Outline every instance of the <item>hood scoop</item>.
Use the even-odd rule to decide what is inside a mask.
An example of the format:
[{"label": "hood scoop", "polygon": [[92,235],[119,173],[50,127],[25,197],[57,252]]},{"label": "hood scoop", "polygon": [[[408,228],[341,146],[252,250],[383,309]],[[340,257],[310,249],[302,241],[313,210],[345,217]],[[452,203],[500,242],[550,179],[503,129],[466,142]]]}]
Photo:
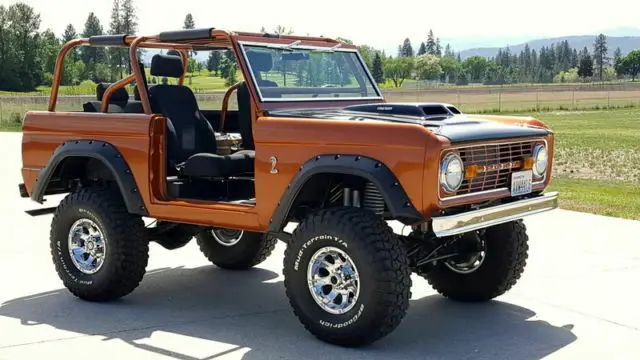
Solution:
[{"label": "hood scoop", "polygon": [[461,115],[461,111],[454,106],[449,104],[439,103],[378,103],[374,104],[368,104],[347,106],[342,110],[364,113],[370,113],[380,115],[384,115],[401,116],[433,121],[436,120],[445,120],[457,115]]}]

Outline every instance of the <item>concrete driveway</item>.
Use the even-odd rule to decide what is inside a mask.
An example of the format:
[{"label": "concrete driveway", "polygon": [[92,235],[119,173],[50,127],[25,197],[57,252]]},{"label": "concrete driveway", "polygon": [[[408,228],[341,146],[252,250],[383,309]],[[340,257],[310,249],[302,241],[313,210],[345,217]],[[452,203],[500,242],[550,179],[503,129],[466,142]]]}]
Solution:
[{"label": "concrete driveway", "polygon": [[530,261],[522,279],[512,291],[494,301],[483,304],[457,304],[436,295],[423,279],[414,276],[412,305],[402,324],[389,336],[369,347],[361,349],[345,349],[319,342],[303,329],[291,312],[282,285],[282,243],[266,262],[254,270],[242,273],[224,271],[208,264],[193,243],[172,253],[152,243],[148,272],[140,287],[130,296],[112,304],[92,304],[78,300],[65,291],[55,273],[48,250],[48,233],[51,216],[31,217],[23,212],[37,205],[18,196],[17,185],[20,180],[20,134],[0,134],[3,173],[0,179],[0,324],[0,359],[75,358],[98,359],[306,359],[490,359],[591,358],[628,359],[640,357],[640,222],[582,214],[560,210],[532,217],[526,221],[531,239]]}]

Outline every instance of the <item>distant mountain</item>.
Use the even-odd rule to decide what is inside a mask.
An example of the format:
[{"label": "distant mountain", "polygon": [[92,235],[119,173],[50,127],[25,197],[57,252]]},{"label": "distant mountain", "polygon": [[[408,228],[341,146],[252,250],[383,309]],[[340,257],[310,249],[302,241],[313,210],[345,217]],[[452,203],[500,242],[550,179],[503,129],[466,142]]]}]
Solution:
[{"label": "distant mountain", "polygon": [[[591,53],[593,50],[593,45],[596,35],[579,35],[575,36],[569,36],[550,38],[532,40],[512,45],[506,44],[500,47],[478,47],[460,51],[460,56],[462,60],[472,56],[493,57],[498,53],[499,49],[504,49],[508,46],[511,53],[519,54],[524,48],[527,43],[532,50],[538,51],[544,46],[549,46],[553,43],[559,43],[568,40],[570,48],[575,48],[579,50],[586,46]],[[610,57],[618,46],[624,55],[633,50],[640,49],[640,30],[636,29],[616,29],[617,31],[611,31],[611,33],[621,34],[622,33],[636,33],[639,35],[633,36],[611,36],[607,35],[607,43]]]}]

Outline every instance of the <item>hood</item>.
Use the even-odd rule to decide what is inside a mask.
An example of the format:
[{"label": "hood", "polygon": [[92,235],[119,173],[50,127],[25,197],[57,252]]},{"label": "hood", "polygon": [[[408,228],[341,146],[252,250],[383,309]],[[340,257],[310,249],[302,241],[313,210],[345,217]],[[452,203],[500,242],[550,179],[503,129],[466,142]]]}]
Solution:
[{"label": "hood", "polygon": [[446,137],[452,143],[472,142],[486,140],[497,140],[511,138],[545,136],[551,132],[547,129],[522,126],[510,124],[506,124],[475,117],[468,117],[450,104],[434,103],[382,103],[351,106],[342,108],[325,108],[274,110],[268,112],[268,116],[309,118],[316,119],[361,121],[366,122],[390,122],[414,124],[425,127],[434,133]]}]

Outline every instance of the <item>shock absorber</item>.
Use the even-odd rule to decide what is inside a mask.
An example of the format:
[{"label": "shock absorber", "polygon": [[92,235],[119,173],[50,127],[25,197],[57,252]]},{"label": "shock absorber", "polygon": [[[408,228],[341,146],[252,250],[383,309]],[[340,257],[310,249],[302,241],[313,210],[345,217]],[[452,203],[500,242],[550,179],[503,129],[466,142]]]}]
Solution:
[{"label": "shock absorber", "polygon": [[372,211],[376,214],[380,215],[384,213],[385,206],[385,202],[383,196],[375,185],[371,182],[367,182],[364,187],[362,198],[362,207],[368,209]]}]

